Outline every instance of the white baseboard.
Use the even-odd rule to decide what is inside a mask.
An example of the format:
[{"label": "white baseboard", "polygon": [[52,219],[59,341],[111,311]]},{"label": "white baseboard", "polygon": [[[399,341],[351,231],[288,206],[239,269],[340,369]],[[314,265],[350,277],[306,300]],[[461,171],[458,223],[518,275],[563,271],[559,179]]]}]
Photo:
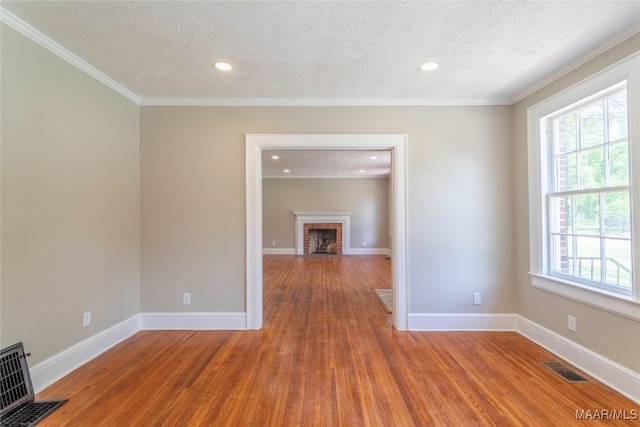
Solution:
[{"label": "white baseboard", "polygon": [[517,331],[524,336],[567,361],[586,373],[640,404],[640,373],[635,372],[581,345],[522,316],[517,315]]},{"label": "white baseboard", "polygon": [[262,248],[262,253],[266,255],[296,255],[296,253],[295,248]]},{"label": "white baseboard", "polygon": [[36,394],[79,367],[93,359],[112,347],[128,338],[136,333],[140,330],[140,316],[137,314],[128,319],[94,335],[39,363],[30,368],[31,377],[34,390]]},{"label": "white baseboard", "polygon": [[490,313],[409,313],[409,331],[516,331],[516,314],[508,313],[498,313],[494,314]]},{"label": "white baseboard", "polygon": [[389,257],[391,253],[390,249],[382,248],[352,248],[354,247],[350,248],[348,254],[351,255],[389,255]]},{"label": "white baseboard", "polygon": [[141,313],[141,330],[247,330],[246,312],[202,312],[200,313],[189,312],[185,313]]}]

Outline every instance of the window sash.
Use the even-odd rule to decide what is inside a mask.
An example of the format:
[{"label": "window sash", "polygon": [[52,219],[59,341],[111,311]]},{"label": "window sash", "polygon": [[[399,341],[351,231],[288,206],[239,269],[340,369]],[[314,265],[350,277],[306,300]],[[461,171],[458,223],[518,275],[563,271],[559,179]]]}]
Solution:
[{"label": "window sash", "polygon": [[[611,251],[607,250],[607,242],[627,242],[630,252],[630,260],[633,256],[631,232],[628,237],[623,235],[607,234],[607,228],[605,224],[605,209],[599,209],[599,229],[597,233],[579,232],[577,228],[575,198],[573,198],[570,211],[571,218],[564,218],[566,230],[560,230],[552,225],[557,222],[557,218],[553,210],[555,205],[553,200],[560,198],[550,194],[547,197],[548,214],[547,241],[549,258],[548,263],[548,274],[569,281],[573,281],[607,290],[624,295],[631,296],[633,292],[633,264],[625,266],[624,262],[609,256]],[[579,246],[579,239],[586,240],[598,240],[597,253],[592,256],[580,255],[580,251],[585,251],[586,244]],[[573,266],[572,273],[564,273],[555,267],[559,259]],[[566,248],[566,253],[559,253],[556,238],[563,238],[572,246]],[[581,269],[583,262],[588,262],[591,270],[590,278],[583,275]],[[601,206],[605,192],[589,192],[599,196]],[[628,275],[629,285],[620,284],[622,279],[626,277],[625,271]],[[615,268],[616,284],[608,280],[613,274]],[[598,262],[596,270],[598,275],[594,277],[593,271],[596,259]]]},{"label": "window sash", "polygon": [[[627,129],[625,137],[610,140],[609,117],[609,100],[627,92],[627,82],[623,81],[603,92],[599,93],[597,97],[588,98],[584,100],[547,117],[546,129],[547,143],[549,145],[547,162],[549,162],[548,170],[550,175],[550,187],[548,191],[552,193],[557,193],[561,191],[576,191],[574,190],[558,190],[557,186],[558,182],[556,163],[559,157],[572,155],[576,155],[576,180],[577,190],[598,190],[611,187],[610,165],[610,146],[626,141],[629,161],[630,159],[628,120],[629,112],[629,101],[627,95]],[[584,147],[582,140],[582,132],[580,116],[580,112],[595,104],[602,104],[603,121],[602,142]],[[581,170],[583,163],[581,159],[584,154],[603,148],[604,154],[604,185],[595,187],[584,188]],[[575,149],[560,153],[557,150],[559,143],[556,133],[555,121],[569,115],[575,115]],[[628,183],[631,178],[629,169]]]}]

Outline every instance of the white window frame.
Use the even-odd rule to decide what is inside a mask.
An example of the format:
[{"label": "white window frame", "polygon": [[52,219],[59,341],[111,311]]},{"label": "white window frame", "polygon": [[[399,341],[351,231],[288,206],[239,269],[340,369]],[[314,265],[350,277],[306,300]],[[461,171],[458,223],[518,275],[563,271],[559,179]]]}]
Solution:
[{"label": "white window frame", "polygon": [[[531,283],[534,287],[635,320],[640,321],[640,286],[637,279],[640,274],[640,103],[640,53],[636,53],[589,78],[529,108],[527,114],[528,132],[529,200],[530,268]],[[560,110],[600,94],[623,81],[627,82],[629,126],[630,174],[630,191],[632,216],[631,227],[633,245],[632,252],[632,294],[628,296],[549,274],[549,252],[547,225],[547,196],[549,189],[549,168],[548,145],[544,137],[548,121],[545,119]]]}]

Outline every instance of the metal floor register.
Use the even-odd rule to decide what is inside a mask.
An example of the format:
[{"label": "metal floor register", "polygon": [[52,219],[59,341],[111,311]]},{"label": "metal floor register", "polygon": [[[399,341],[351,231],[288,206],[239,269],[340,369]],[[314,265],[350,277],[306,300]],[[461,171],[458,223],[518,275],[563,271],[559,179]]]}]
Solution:
[{"label": "metal floor register", "polygon": [[36,402],[28,366],[22,343],[18,343],[1,350],[0,367],[1,379],[0,388],[1,396],[0,427],[30,427],[35,425],[60,406],[67,400],[49,400]]}]

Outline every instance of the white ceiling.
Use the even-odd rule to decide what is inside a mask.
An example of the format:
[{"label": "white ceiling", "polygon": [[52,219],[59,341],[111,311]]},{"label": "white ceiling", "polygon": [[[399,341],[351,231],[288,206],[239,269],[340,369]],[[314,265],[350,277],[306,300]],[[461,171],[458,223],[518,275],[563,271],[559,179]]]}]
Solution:
[{"label": "white ceiling", "polygon": [[[146,105],[354,105],[511,104],[605,49],[640,30],[640,1],[520,1],[330,2],[194,1],[1,1],[0,19],[138,103]],[[390,152],[315,150],[280,150],[280,159],[274,162],[269,151],[263,153],[263,177],[342,177],[389,176]],[[232,72],[213,71],[212,63],[223,60],[235,66]],[[421,72],[418,66],[427,61],[441,62],[441,67],[433,72]]]},{"label": "white ceiling", "polygon": [[[183,103],[232,105],[301,104],[311,105],[380,104],[510,104],[604,48],[639,30],[640,1],[537,1],[319,2],[105,1],[2,1],[2,20],[36,38],[51,41],[103,75],[141,104]],[[236,68],[228,73],[214,71],[211,64],[218,60],[228,61]],[[443,65],[435,72],[419,72],[419,66],[426,61],[438,61]]]},{"label": "white ceiling", "polygon": [[[262,150],[262,167],[263,177],[268,178],[282,177],[287,178],[301,177],[308,178],[318,177],[355,178],[388,177],[391,171],[391,152],[387,150],[374,151],[364,150],[323,150],[290,149],[286,150]],[[278,155],[279,159],[272,159],[274,155]],[[283,172],[286,168],[290,172]]]}]

